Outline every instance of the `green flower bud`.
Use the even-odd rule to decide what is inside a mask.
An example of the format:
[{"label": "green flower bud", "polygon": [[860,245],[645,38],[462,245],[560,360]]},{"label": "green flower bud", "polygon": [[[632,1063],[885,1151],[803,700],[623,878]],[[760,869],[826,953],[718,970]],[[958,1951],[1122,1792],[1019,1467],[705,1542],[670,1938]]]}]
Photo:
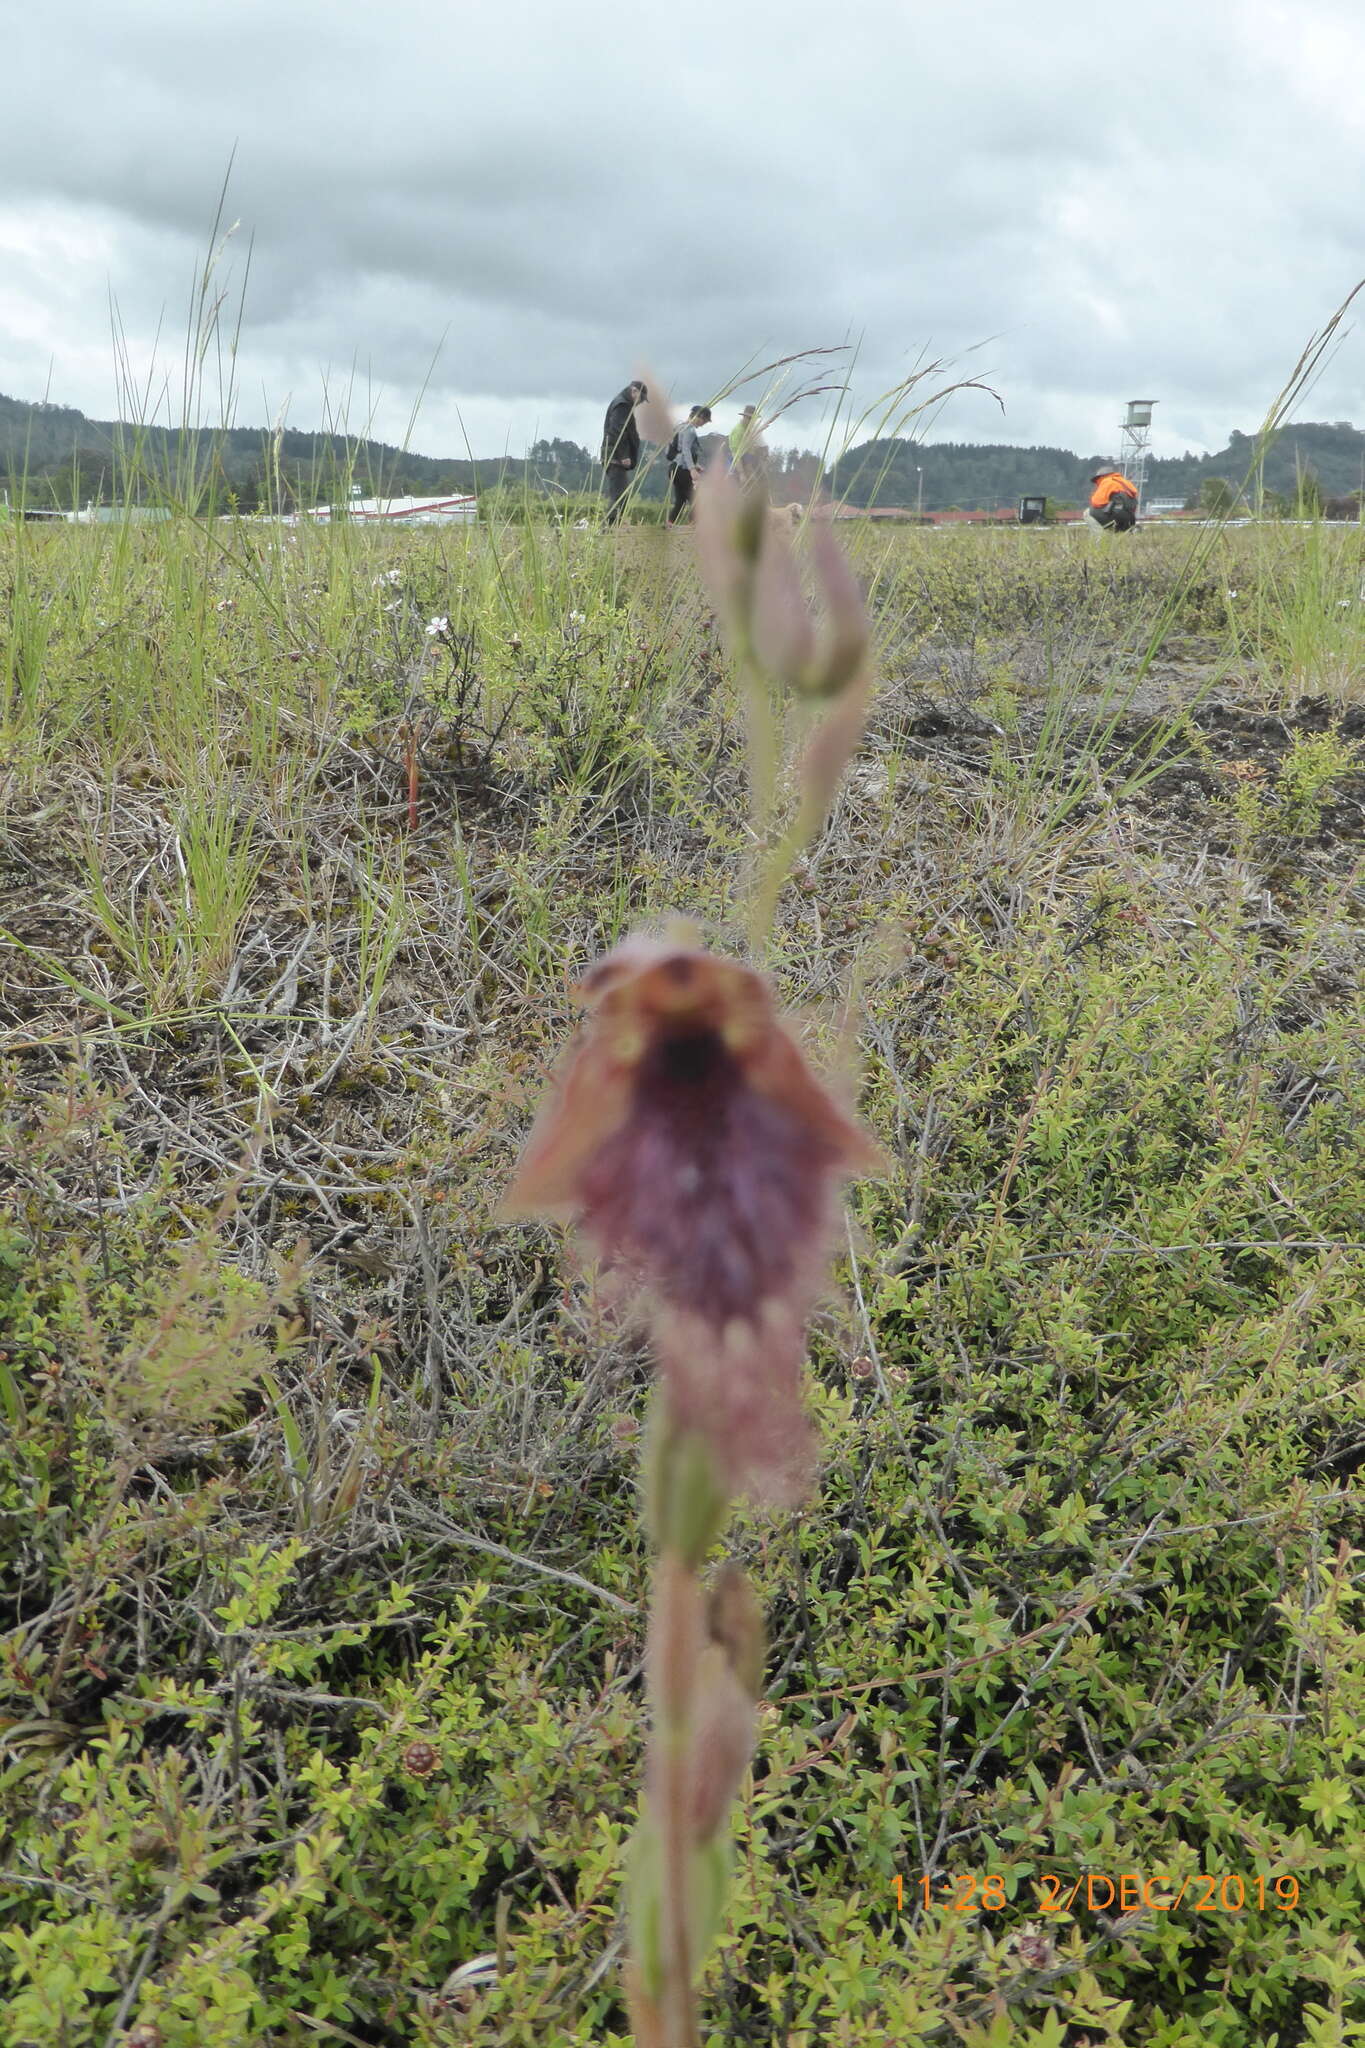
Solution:
[{"label": "green flower bud", "polygon": [[730,1503],[706,1438],[694,1431],[678,1431],[663,1402],[656,1403],[645,1458],[646,1512],[649,1528],[659,1551],[675,1550],[690,1569],[697,1570],[723,1530]]},{"label": "green flower bud", "polygon": [[722,1930],[729,1885],[730,1845],[729,1840],[716,1837],[693,1850],[690,1865],[692,1930],[694,1967],[699,1973],[711,1948]]},{"label": "green flower bud", "polygon": [[663,1997],[666,1975],[663,1936],[663,1858],[658,1829],[648,1813],[639,1822],[629,1851],[626,1891],[626,1902],[633,1959],[646,1995],[657,2004]]}]

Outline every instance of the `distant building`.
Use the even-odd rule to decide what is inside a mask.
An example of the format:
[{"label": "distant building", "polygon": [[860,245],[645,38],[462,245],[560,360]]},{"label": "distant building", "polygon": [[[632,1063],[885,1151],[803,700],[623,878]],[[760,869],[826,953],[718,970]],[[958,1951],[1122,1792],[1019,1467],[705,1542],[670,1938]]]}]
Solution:
[{"label": "distant building", "polygon": [[164,521],[173,516],[167,507],[117,506],[99,506],[89,503],[82,509],[73,510],[56,507],[23,505],[17,508],[10,506],[7,491],[0,506],[0,517],[17,516],[27,522],[56,522],[88,525],[133,522],[143,523]]},{"label": "distant building", "polygon": [[1017,524],[1017,507],[1011,506],[998,506],[993,509],[969,509],[953,508],[935,511],[926,515],[926,522],[939,526]]},{"label": "distant building", "polygon": [[88,503],[84,509],[62,514],[69,522],[80,524],[160,523],[172,518],[171,508],[164,506],[130,506],[126,505],[100,506]]},{"label": "distant building", "polygon": [[337,518],[369,522],[400,522],[410,524],[474,524],[477,518],[477,499],[471,494],[442,497],[399,496],[395,497],[367,497],[354,495],[338,504],[313,508],[305,517],[326,524]]},{"label": "distant building", "polygon": [[[916,523],[920,517],[913,508],[894,506],[859,506],[848,504],[839,504],[834,507],[832,516],[836,519],[872,519]],[[928,523],[929,514],[923,516],[924,523]]]}]

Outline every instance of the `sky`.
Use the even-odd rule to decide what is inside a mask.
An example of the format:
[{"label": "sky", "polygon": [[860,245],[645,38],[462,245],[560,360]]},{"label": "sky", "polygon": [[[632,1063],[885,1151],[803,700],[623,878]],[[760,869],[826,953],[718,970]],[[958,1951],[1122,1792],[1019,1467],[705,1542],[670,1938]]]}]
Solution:
[{"label": "sky", "polygon": [[[800,369],[735,385],[772,358],[820,347],[804,374],[850,389],[790,408],[769,432],[776,445],[842,445],[886,425],[933,439],[1049,444],[1114,455],[1126,400],[1155,398],[1153,455],[1212,450],[1257,425],[1306,344],[1365,274],[1365,13],[1359,0],[1148,0],[1138,9],[1086,0],[783,0],[695,0],[686,10],[614,0],[388,0],[0,0],[8,88],[0,141],[0,393],[114,415],[350,428],[438,456],[519,454],[541,436],[597,444],[607,399],[641,366],[682,406],[735,388],[715,416],[727,427],[746,398],[772,414],[799,389]],[[1365,422],[1365,338],[1350,330],[1297,416]],[[196,291],[208,265],[208,321],[200,370],[186,376]],[[910,409],[964,377],[988,384],[925,409]],[[889,414],[880,396],[940,361]]]}]

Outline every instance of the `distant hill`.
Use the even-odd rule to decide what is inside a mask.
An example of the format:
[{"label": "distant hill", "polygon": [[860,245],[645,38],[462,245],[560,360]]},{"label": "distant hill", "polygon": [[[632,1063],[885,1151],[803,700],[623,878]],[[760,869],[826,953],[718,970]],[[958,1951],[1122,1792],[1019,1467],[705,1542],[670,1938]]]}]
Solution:
[{"label": "distant hill", "polygon": [[[0,485],[32,502],[67,505],[169,496],[180,501],[212,484],[220,501],[230,497],[245,511],[263,504],[312,504],[341,496],[353,480],[375,493],[457,493],[499,485],[558,494],[592,490],[599,477],[591,451],[564,440],[537,441],[522,460],[429,457],[374,440],[355,441],[339,434],[254,428],[184,430],[93,420],[72,408],[0,397]],[[1083,502],[1089,473],[1116,454],[1077,454],[1059,447],[894,440],[863,443],[839,460],[828,486],[854,504],[917,505],[921,478],[924,510],[989,508],[1014,503],[1023,493],[1044,494],[1065,505]],[[1293,498],[1301,475],[1314,477],[1323,497],[1343,497],[1365,485],[1365,433],[1347,422],[1303,423],[1284,428],[1265,456],[1264,486]],[[1158,457],[1147,464],[1147,495],[1185,499],[1213,476],[1239,487],[1250,464],[1255,437],[1234,432],[1227,447],[1207,456]],[[815,458],[796,450],[774,452],[772,475],[776,497],[804,497],[816,478]],[[663,467],[657,461],[641,481],[646,497],[663,495]]]},{"label": "distant hill", "polygon": [[494,480],[520,481],[527,465],[519,461],[482,465],[470,460],[426,457],[371,440],[354,441],[342,435],[287,429],[277,435],[263,428],[202,429],[195,432],[94,420],[73,409],[49,404],[30,404],[0,395],[0,478],[15,499],[21,489],[29,502],[64,505],[153,498],[164,493],[180,501],[212,481],[220,497],[230,493],[244,511],[281,498],[287,503],[310,504],[344,494],[351,480],[384,494],[464,492]]},{"label": "distant hill", "polygon": [[[971,510],[1013,503],[1023,494],[1046,494],[1063,504],[1084,503],[1091,472],[1116,460],[1116,449],[1082,455],[1058,447],[940,442],[917,445],[903,440],[872,441],[852,450],[835,466],[834,493],[856,504],[879,503],[915,507],[919,482],[916,465],[923,469],[923,504],[926,511],[956,506]],[[1365,433],[1347,423],[1302,423],[1286,427],[1271,444],[1264,461],[1263,486],[1293,499],[1300,474],[1314,477],[1327,499],[1358,491],[1365,485]],[[1235,432],[1226,447],[1210,455],[1148,458],[1145,489],[1149,497],[1187,498],[1196,495],[1203,480],[1217,476],[1240,488],[1252,461],[1255,437]]]}]

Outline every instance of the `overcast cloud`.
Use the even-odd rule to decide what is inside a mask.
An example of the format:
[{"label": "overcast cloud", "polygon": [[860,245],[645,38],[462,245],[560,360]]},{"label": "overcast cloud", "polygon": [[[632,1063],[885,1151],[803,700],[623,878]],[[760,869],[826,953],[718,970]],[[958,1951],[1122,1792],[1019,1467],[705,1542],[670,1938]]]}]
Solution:
[{"label": "overcast cloud", "polygon": [[[133,374],[179,410],[186,311],[230,158],[226,222],[240,221],[217,272],[231,326],[245,279],[234,410],[237,423],[348,424],[402,441],[428,454],[520,452],[540,434],[596,442],[606,400],[640,362],[652,363],[679,401],[710,397],[749,362],[814,345],[857,342],[856,393],[866,403],[925,357],[953,356],[1002,395],[954,398],[932,436],[1113,450],[1124,400],[1157,397],[1154,453],[1213,447],[1256,424],[1308,338],[1365,273],[1365,9],[1351,0],[1153,0],[1134,10],[1083,0],[913,0],[600,6],[587,16],[559,0],[267,0],[28,0],[0,7],[9,89],[0,145],[0,391],[109,416],[119,407],[110,296]],[[1351,332],[1301,415],[1365,421],[1363,338]],[[791,413],[775,440],[819,440],[819,406]]]}]

